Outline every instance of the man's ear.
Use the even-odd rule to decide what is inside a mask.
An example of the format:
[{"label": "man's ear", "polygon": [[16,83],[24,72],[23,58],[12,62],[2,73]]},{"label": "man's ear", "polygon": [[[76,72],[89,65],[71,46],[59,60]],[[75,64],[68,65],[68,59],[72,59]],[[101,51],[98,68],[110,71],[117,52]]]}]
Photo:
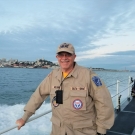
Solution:
[{"label": "man's ear", "polygon": [[74,55],[74,60],[76,57],[76,55]]}]

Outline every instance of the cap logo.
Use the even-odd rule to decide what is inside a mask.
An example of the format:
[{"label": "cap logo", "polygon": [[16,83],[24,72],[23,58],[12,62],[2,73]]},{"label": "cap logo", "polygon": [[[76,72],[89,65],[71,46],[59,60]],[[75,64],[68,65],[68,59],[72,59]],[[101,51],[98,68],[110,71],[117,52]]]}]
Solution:
[{"label": "cap logo", "polygon": [[64,44],[60,45],[59,49],[60,48],[68,48],[69,44]]}]

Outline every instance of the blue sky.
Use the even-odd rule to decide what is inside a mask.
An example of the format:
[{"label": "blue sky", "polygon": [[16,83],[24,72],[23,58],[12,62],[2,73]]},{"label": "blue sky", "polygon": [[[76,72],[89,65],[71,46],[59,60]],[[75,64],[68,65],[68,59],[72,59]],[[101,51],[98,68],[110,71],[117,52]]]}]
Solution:
[{"label": "blue sky", "polygon": [[59,44],[66,42],[72,43],[75,47],[77,56],[76,60],[78,64],[87,67],[98,67],[110,69],[124,69],[135,70],[135,6],[135,0],[0,0],[0,58],[13,59],[34,61],[40,58],[43,58],[50,61],[56,62],[56,50]]}]

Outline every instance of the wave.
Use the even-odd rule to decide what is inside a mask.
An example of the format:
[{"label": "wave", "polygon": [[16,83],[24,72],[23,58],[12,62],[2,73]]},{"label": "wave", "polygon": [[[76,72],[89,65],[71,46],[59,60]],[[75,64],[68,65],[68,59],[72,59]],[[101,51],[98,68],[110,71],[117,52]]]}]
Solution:
[{"label": "wave", "polygon": [[[51,127],[52,127],[50,120],[52,114],[50,113],[37,119],[33,121],[26,124],[19,130],[17,128],[12,130],[8,132],[3,134],[4,135],[35,135],[49,135],[51,131]],[[6,129],[15,125],[16,120],[22,117],[23,113],[24,113],[23,109],[25,105],[23,104],[17,104],[12,106],[6,105],[0,105],[0,131],[3,131],[3,129]],[[51,107],[50,103],[47,104],[43,103],[42,105],[36,112],[32,117],[39,115],[44,112],[48,111]]]}]

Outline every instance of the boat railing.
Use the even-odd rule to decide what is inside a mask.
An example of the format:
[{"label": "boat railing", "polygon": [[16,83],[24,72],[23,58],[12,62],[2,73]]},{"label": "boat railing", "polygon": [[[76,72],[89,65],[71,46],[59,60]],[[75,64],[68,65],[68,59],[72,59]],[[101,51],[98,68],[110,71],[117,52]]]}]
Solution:
[{"label": "boat railing", "polygon": [[[127,87],[120,91],[120,83],[127,80],[128,79],[121,80],[117,80],[117,82],[111,85],[107,86],[108,87],[112,87],[110,86],[116,85],[116,94],[112,96],[112,101],[115,96],[116,98],[116,103],[115,101],[116,104],[114,108],[118,113],[121,109],[121,105],[127,100],[130,101],[131,97],[131,87],[133,82],[131,78],[133,78],[129,76],[127,84]],[[122,104],[121,99],[121,97],[123,92],[124,92],[127,91],[127,98],[125,98],[125,99]]]},{"label": "boat railing", "polygon": [[[29,119],[26,123],[28,123],[43,116],[51,112],[51,110],[49,110],[39,115]],[[18,125],[16,124],[0,132],[0,135],[5,133],[11,130],[13,130],[13,129],[18,127]]]},{"label": "boat railing", "polygon": [[[117,91],[116,90],[116,95],[112,96],[112,100],[115,96],[116,98],[116,106],[113,108],[116,109],[118,111],[120,111],[121,102],[120,101],[121,95],[120,94],[125,91],[128,90],[128,96],[126,100],[128,99],[128,102],[130,100],[131,96],[131,83],[132,85],[131,81],[131,77],[129,75],[128,82],[128,87],[121,91],[119,91],[119,86],[121,81],[122,82],[128,79],[120,80],[122,81],[118,80],[117,81],[117,82],[106,87],[108,87],[108,88],[112,86],[116,85]],[[48,111],[47,111],[39,115],[29,119],[26,123],[27,123],[39,118],[40,117],[41,117],[51,112],[51,110],[50,110]],[[1,135],[11,130],[13,130],[13,129],[18,127],[18,125],[16,124],[0,132],[0,135]]]}]

